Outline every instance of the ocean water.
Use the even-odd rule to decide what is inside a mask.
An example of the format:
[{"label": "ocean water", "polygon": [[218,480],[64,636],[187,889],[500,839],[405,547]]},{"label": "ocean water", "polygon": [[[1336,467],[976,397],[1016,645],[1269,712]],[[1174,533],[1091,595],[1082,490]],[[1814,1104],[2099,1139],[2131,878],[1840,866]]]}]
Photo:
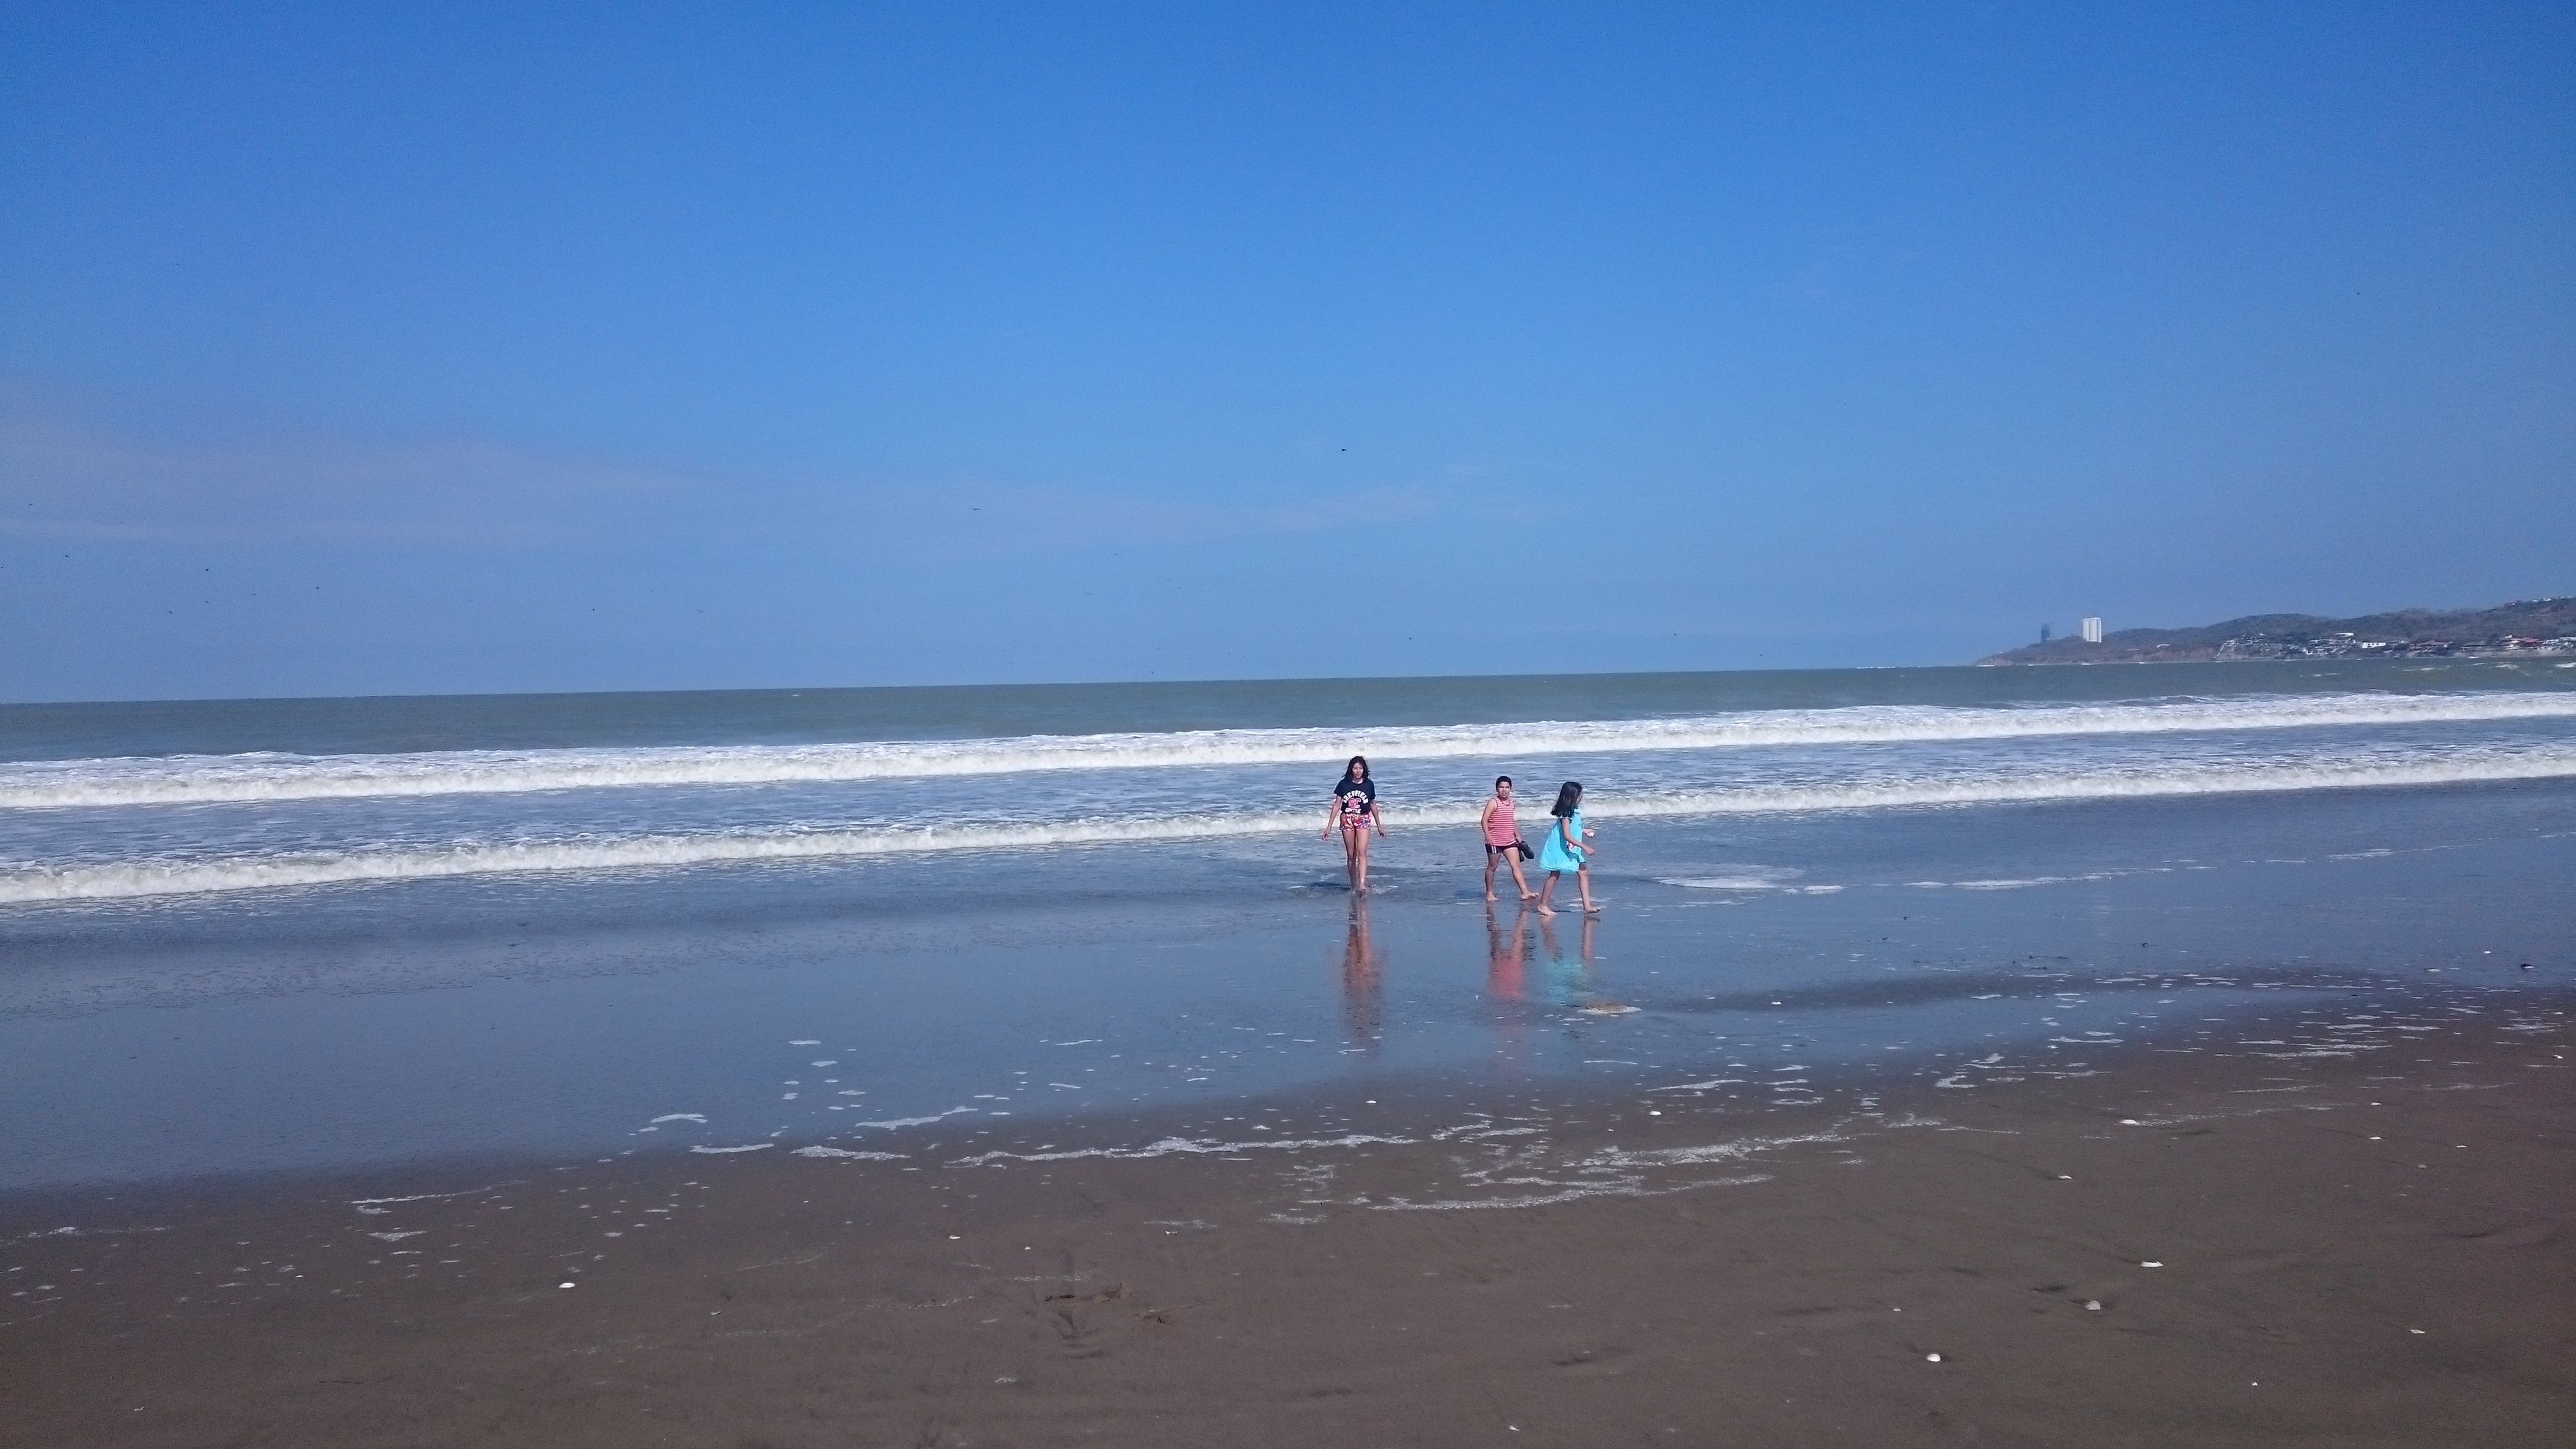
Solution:
[{"label": "ocean water", "polygon": [[[2422,993],[2427,967],[2486,991],[2526,992],[2576,981],[2576,671],[2540,660],[1930,670],[0,707],[0,1189],[469,1157],[850,1144],[1253,1102],[1320,1090],[1457,1091],[1460,1083],[1579,1086],[1767,1067],[1956,1078],[1969,1054],[2056,1057],[2180,1025],[2176,991],[2207,1019],[2377,988]],[[1474,815],[1498,771],[1516,777],[1533,839],[1557,781],[1580,778],[1601,844],[1602,918],[1541,918],[1482,902]],[[1366,902],[1342,890],[1338,846],[1316,839],[1330,785],[1348,753],[1371,756],[1389,819]]]}]

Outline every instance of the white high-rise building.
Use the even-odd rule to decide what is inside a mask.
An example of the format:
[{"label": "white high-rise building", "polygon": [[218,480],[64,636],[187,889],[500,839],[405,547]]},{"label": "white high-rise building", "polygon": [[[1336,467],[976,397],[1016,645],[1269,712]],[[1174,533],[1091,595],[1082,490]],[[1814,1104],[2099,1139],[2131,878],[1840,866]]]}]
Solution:
[{"label": "white high-rise building", "polygon": [[2100,643],[2103,637],[2102,620],[2097,616],[2088,616],[2081,619],[2080,632],[2083,641],[2089,643]]}]

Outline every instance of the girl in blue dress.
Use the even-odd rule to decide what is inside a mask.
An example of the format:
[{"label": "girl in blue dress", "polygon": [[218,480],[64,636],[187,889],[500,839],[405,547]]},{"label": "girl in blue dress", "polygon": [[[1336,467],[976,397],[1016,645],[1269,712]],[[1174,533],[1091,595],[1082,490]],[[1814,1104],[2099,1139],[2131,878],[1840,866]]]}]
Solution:
[{"label": "girl in blue dress", "polygon": [[1578,782],[1564,782],[1551,812],[1552,820],[1538,853],[1537,867],[1548,875],[1538,895],[1537,909],[1543,917],[1555,914],[1548,903],[1560,875],[1569,871],[1576,875],[1582,912],[1589,914],[1600,910],[1590,893],[1588,870],[1592,832],[1585,827],[1580,807],[1582,787]]}]

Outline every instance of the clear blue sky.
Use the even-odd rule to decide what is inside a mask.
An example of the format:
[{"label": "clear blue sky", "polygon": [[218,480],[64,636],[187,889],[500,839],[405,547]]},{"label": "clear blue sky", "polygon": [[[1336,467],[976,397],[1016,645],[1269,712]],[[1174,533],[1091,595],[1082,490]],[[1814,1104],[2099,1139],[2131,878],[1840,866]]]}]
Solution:
[{"label": "clear blue sky", "polygon": [[2114,627],[2576,593],[2576,7],[2389,5],[322,6],[16,4],[0,19],[0,697],[18,699],[1956,663],[2098,612]]}]

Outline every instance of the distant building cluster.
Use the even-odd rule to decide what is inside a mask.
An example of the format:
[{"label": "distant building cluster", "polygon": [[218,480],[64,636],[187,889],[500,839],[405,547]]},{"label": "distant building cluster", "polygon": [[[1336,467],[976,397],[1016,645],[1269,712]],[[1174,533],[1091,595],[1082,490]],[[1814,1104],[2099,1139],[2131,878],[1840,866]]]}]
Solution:
[{"label": "distant building cluster", "polygon": [[2228,638],[2218,645],[2214,656],[2221,660],[2261,660],[2364,657],[2479,657],[2522,654],[2541,655],[2576,655],[2576,635],[2549,637],[2504,634],[2475,639],[2428,639],[2397,640],[2364,638],[2350,632],[2305,635],[2252,635]]}]

